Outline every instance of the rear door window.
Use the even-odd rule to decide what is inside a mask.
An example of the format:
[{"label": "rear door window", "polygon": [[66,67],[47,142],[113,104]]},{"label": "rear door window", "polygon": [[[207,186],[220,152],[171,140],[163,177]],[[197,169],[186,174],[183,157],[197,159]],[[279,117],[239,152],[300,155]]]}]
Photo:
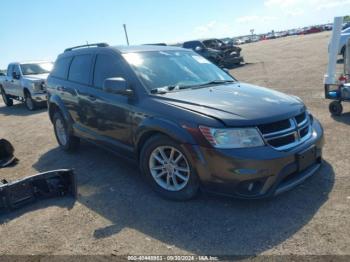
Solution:
[{"label": "rear door window", "polygon": [[83,84],[90,84],[90,74],[93,56],[89,54],[85,55],[79,55],[74,57],[70,67],[69,73],[68,80]]},{"label": "rear door window", "polygon": [[58,78],[67,79],[69,67],[72,57],[63,57],[65,58],[60,58],[56,61],[53,69],[51,73],[51,75]]},{"label": "rear door window", "polygon": [[123,77],[124,79],[124,72],[122,68],[122,65],[121,60],[114,56],[101,54],[102,55],[97,55],[96,61],[95,64],[94,76],[94,80],[93,82],[95,87],[99,88],[103,88],[104,80],[108,78],[117,77]]}]

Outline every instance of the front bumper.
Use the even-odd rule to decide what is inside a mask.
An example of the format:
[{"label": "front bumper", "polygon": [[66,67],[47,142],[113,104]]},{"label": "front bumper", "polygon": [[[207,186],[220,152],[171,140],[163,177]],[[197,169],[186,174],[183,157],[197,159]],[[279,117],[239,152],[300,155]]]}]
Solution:
[{"label": "front bumper", "polygon": [[[313,129],[313,133],[312,137],[303,143],[287,151],[279,151],[269,146],[256,148],[234,149],[217,149],[198,146],[191,146],[193,161],[195,167],[200,178],[203,190],[215,193],[245,198],[261,198],[268,197],[280,194],[293,188],[315,173],[320,168],[322,160],[322,148],[324,144],[323,130],[319,122],[315,119],[312,125]],[[307,152],[308,156],[312,151],[312,157],[305,160],[300,160],[300,157],[304,157],[303,152]]]},{"label": "front bumper", "polygon": [[222,61],[224,65],[226,65],[239,64],[244,62],[244,60],[242,56],[227,56],[229,57],[224,57]]},{"label": "front bumper", "polygon": [[43,102],[47,101],[47,94],[45,93],[35,93],[31,95],[32,99],[37,102]]}]

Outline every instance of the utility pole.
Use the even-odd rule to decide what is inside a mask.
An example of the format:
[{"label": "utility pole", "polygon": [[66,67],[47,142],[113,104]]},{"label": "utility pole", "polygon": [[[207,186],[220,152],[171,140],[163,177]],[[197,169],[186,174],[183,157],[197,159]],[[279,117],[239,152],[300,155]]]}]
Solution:
[{"label": "utility pole", "polygon": [[127,44],[129,47],[129,41],[126,27],[126,24],[123,24],[123,26],[125,34]]}]

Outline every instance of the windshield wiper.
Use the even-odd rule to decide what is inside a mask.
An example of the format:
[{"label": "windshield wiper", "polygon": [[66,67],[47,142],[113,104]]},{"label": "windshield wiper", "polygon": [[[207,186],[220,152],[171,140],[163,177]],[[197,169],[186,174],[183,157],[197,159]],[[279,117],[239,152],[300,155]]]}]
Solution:
[{"label": "windshield wiper", "polygon": [[214,80],[198,85],[199,87],[211,85],[222,84],[236,82],[233,80]]},{"label": "windshield wiper", "polygon": [[184,86],[178,85],[172,85],[161,87],[151,89],[151,93],[154,94],[164,94],[171,91],[176,90],[180,90],[184,89],[193,88],[202,87],[210,85],[217,85],[222,84],[236,82],[233,80],[213,80],[202,84],[190,85],[182,85]]},{"label": "windshield wiper", "polygon": [[237,81],[231,80],[211,80],[213,81],[209,81],[202,84],[191,85],[183,86],[179,87],[179,89],[194,88],[199,88],[211,85],[218,85],[228,83],[232,83]]}]

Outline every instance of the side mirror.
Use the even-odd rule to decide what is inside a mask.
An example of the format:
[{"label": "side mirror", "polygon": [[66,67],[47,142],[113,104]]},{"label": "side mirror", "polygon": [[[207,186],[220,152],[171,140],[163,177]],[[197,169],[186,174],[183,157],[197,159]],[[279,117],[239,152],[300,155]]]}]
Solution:
[{"label": "side mirror", "polygon": [[128,85],[127,81],[123,78],[117,77],[119,78],[108,78],[104,80],[103,90],[106,92],[110,93],[123,95],[127,96],[131,96],[134,94],[133,90],[128,87]]},{"label": "side mirror", "polygon": [[199,52],[203,51],[203,48],[201,46],[197,46],[197,48],[196,46],[194,50],[197,52]]},{"label": "side mirror", "polygon": [[16,72],[12,72],[12,77],[15,79],[19,79],[20,77]]}]

